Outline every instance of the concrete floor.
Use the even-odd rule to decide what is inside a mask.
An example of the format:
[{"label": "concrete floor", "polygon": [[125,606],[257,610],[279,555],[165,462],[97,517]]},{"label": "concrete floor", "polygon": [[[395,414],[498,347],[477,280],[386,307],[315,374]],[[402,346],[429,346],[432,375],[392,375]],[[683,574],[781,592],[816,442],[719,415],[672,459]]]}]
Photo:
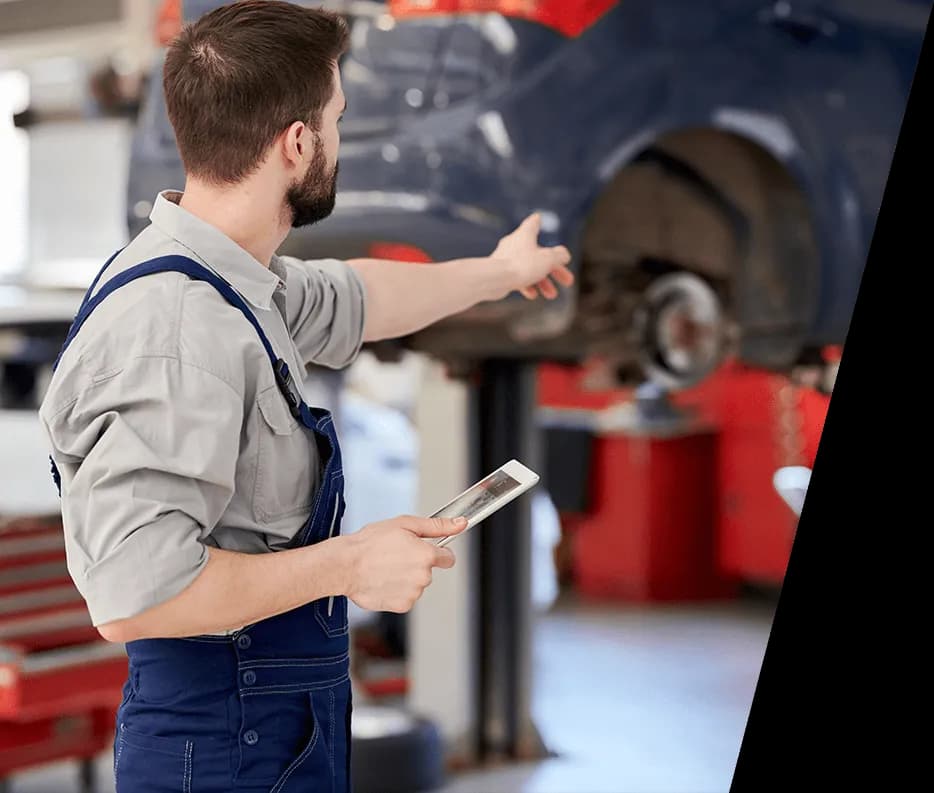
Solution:
[{"label": "concrete floor", "polygon": [[716,793],[728,790],[772,620],[772,605],[757,602],[739,605],[610,608],[563,604],[540,622],[535,641],[535,721],[548,747],[560,756],[530,766],[491,770],[451,780],[443,793]]},{"label": "concrete floor", "polygon": [[[773,603],[758,599],[729,604],[652,607],[593,606],[561,600],[552,612],[540,618],[534,638],[534,718],[548,748],[559,756],[542,762],[481,770],[452,777],[440,793],[724,793],[728,790],[773,616]],[[10,793],[71,793],[78,790],[76,768],[57,764],[13,779]],[[113,793],[111,756],[99,759],[100,793]]]}]

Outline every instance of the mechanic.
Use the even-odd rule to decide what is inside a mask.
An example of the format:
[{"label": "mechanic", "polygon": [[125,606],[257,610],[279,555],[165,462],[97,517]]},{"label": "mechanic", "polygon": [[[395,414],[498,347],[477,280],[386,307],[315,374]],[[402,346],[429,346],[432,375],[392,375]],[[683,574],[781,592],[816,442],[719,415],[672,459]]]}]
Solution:
[{"label": "mechanic", "polygon": [[424,265],[379,260],[303,261],[274,254],[291,229],[321,221],[334,209],[340,118],[345,106],[337,64],[349,37],[341,17],[277,0],[245,0],[210,12],[182,30],[167,50],[163,78],[168,112],[186,172],[184,190],[156,196],[149,226],[110,259],[88,291],[59,358],[39,415],[51,444],[53,473],[60,490],[69,570],[99,632],[107,640],[126,644],[130,669],[118,715],[114,755],[117,793],[349,791],[351,687],[349,683],[347,597],[365,609],[406,613],[431,582],[433,568],[450,568],[453,553],[423,540],[462,531],[462,522],[398,516],[340,536],[344,505],[340,447],[330,413],[305,404],[300,380],[307,366],[346,367],[366,341],[400,337],[478,303],[520,292],[528,298],[552,298],[573,281],[567,248],[539,246],[539,216],[531,215],[487,257]]}]

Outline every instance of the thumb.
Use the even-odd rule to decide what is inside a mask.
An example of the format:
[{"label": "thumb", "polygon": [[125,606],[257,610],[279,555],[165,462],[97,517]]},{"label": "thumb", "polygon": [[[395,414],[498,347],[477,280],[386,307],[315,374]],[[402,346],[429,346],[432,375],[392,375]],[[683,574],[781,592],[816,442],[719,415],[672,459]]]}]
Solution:
[{"label": "thumb", "polygon": [[429,538],[440,538],[452,535],[458,534],[466,528],[467,524],[466,518],[444,518],[436,517],[434,518],[424,518],[415,522],[411,529],[419,536]]},{"label": "thumb", "polygon": [[453,567],[456,560],[455,556],[451,550],[447,548],[437,548],[435,551],[435,557],[432,566],[441,568],[442,569],[449,569]]},{"label": "thumb", "polygon": [[524,219],[517,229],[518,233],[523,236],[528,236],[537,241],[540,232],[541,224],[541,217],[538,212],[534,212]]}]

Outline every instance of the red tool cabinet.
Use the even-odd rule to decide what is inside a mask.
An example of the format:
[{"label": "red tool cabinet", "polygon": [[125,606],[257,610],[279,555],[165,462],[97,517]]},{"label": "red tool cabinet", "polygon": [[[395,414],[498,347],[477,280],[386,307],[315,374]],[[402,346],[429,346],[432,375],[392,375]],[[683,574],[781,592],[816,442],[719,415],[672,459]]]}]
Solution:
[{"label": "red tool cabinet", "polygon": [[[574,585],[583,593],[629,599],[686,599],[720,596],[731,591],[733,582],[746,582],[771,586],[782,583],[797,525],[796,517],[773,488],[773,474],[785,465],[813,466],[830,396],[790,382],[789,378],[728,363],[697,387],[674,394],[671,400],[692,417],[677,435],[634,434],[593,431],[587,510],[562,513],[562,522],[567,535]],[[589,414],[592,421],[634,398],[634,391],[587,387],[587,369],[546,365],[539,372],[539,403],[548,413]]]},{"label": "red tool cabinet", "polygon": [[0,526],[0,779],[34,766],[67,759],[89,761],[112,745],[115,712],[120,701],[128,667],[124,647],[103,641],[93,627],[83,601],[71,582],[66,569],[61,524],[57,519],[8,521]]},{"label": "red tool cabinet", "polygon": [[577,590],[584,596],[617,598],[635,601],[684,601],[726,596],[734,590],[731,584],[718,569],[716,533],[716,430],[698,426],[664,434],[640,434],[629,432],[609,432],[595,437],[591,496],[592,510],[574,525],[573,559]]}]

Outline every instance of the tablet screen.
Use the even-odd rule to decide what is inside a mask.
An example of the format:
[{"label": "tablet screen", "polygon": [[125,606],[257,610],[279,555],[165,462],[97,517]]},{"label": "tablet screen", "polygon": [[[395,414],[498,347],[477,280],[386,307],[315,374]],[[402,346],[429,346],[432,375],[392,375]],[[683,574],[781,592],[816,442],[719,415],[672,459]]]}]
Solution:
[{"label": "tablet screen", "polygon": [[500,469],[476,484],[438,512],[432,517],[454,517],[463,516],[470,519],[501,496],[521,487],[521,483]]}]

